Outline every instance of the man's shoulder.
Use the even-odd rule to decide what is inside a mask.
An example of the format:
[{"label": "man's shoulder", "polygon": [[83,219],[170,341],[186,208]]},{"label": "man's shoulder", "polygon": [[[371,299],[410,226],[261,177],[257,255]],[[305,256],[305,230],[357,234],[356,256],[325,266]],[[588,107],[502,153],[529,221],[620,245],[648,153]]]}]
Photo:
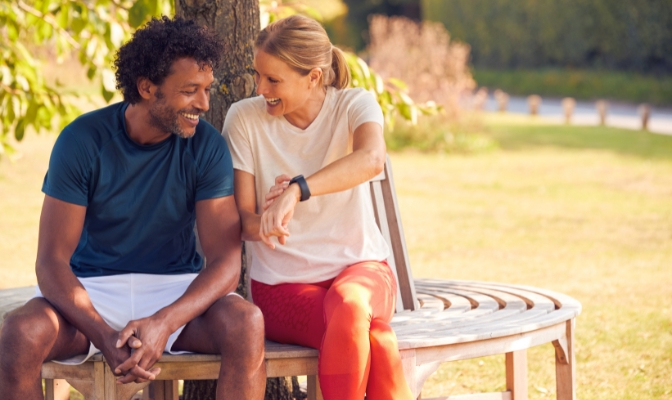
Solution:
[{"label": "man's shoulder", "polygon": [[218,130],[207,121],[202,119],[197,126],[194,136],[187,140],[189,144],[187,145],[195,158],[198,164],[205,163],[210,159],[221,157],[230,158],[230,153],[226,141]]},{"label": "man's shoulder", "polygon": [[123,131],[123,121],[119,116],[126,103],[117,103],[95,110],[82,114],[70,123],[64,128],[63,132],[67,132],[74,138],[81,141],[88,141],[103,142],[122,131]]}]

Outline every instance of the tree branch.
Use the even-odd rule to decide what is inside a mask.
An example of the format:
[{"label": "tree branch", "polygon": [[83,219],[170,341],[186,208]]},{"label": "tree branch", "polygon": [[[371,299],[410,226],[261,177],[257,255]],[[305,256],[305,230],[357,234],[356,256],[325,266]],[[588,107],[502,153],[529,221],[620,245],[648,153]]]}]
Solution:
[{"label": "tree branch", "polygon": [[20,0],[17,3],[17,5],[21,10],[39,18],[51,25],[53,29],[57,31],[64,37],[65,37],[69,44],[76,49],[80,49],[80,44],[65,30],[59,26],[51,15],[46,14],[42,13],[29,5]]}]

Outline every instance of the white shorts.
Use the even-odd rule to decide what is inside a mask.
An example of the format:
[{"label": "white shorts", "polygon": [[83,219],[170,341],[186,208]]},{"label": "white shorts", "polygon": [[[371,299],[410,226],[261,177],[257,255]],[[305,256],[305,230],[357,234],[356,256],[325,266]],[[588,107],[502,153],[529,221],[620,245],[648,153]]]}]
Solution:
[{"label": "white shorts", "polygon": [[[163,275],[130,273],[118,275],[82,278],[78,278],[86,290],[94,307],[109,326],[118,331],[124,328],[129,321],[151,316],[164,307],[174,302],[183,295],[188,287],[198,274]],[[91,342],[88,354],[79,355],[64,360],[54,361],[63,364],[75,365],[83,363],[92,356],[100,351]],[[183,329],[184,325],[171,334],[166,344],[165,351],[171,354],[189,353],[184,351],[172,351],[172,347]],[[37,286],[35,297],[44,297]]]}]

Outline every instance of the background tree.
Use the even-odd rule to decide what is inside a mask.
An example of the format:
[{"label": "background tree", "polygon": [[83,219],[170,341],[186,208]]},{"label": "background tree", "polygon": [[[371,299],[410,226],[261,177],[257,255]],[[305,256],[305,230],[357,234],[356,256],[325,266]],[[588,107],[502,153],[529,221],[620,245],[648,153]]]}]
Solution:
[{"label": "background tree", "polygon": [[33,54],[41,47],[48,47],[55,50],[56,62],[61,62],[74,54],[87,71],[87,79],[100,82],[100,93],[106,101],[110,101],[116,91],[114,74],[111,69],[114,54],[123,42],[127,40],[135,29],[152,17],[173,13],[172,1],[166,0],[95,0],[83,1],[61,0],[0,0],[0,122],[0,155],[13,152],[8,140],[11,132],[20,142],[29,126],[36,130],[59,131],[81,112],[72,104],[72,98],[78,94],[65,89],[58,80],[52,85],[45,81],[43,71],[47,66]]},{"label": "background tree", "polygon": [[[43,72],[48,66],[35,55],[36,50],[48,48],[54,51],[56,64],[75,56],[85,68],[87,78],[92,82],[98,82],[100,95],[109,103],[115,92],[114,73],[111,68],[115,52],[137,28],[153,17],[173,14],[176,7],[184,16],[195,16],[202,23],[219,31],[230,25],[246,35],[259,28],[259,2],[242,1],[236,6],[228,1],[229,11],[218,1],[168,0],[0,0],[0,72],[0,157],[13,152],[9,139],[12,134],[18,142],[24,137],[27,127],[37,131],[59,131],[81,112],[72,101],[81,94],[66,88],[58,79],[52,84],[46,82]],[[252,44],[248,41],[247,56],[238,55],[241,36],[235,36],[227,49],[229,56],[224,64],[231,72],[222,69],[220,78],[233,80],[222,82],[216,89],[213,97],[215,101],[206,117],[215,127],[220,127],[231,103],[255,92],[250,63]],[[403,94],[404,88],[381,80],[357,55],[349,53],[348,58],[353,74],[353,86],[366,88],[376,94],[389,124],[393,123],[395,114],[399,112],[405,118],[410,119],[419,112],[434,112],[436,108],[416,104]],[[319,14],[301,1],[279,1],[261,0],[261,14],[264,24],[299,11],[319,20]],[[246,66],[245,73],[238,66]]]}]

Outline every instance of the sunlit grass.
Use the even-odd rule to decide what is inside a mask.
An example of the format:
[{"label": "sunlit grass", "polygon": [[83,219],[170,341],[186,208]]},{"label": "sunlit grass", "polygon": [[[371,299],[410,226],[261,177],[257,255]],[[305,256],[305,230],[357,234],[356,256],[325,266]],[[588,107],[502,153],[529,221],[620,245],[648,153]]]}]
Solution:
[{"label": "sunlit grass", "polygon": [[[583,303],[583,311],[577,322],[576,346],[578,399],[672,399],[672,312],[671,308],[672,256],[672,137],[610,128],[580,127],[547,124],[543,119],[487,114],[483,133],[497,143],[496,149],[470,155],[454,154],[392,153],[399,202],[415,277],[484,280],[539,286],[571,295]],[[17,146],[24,157],[14,163],[0,161],[0,287],[9,287],[35,284],[33,269],[39,212],[43,195],[39,193],[53,137],[29,135]],[[503,355],[446,364],[426,383],[423,398],[504,389]],[[529,351],[529,390],[531,399],[555,398],[555,381],[552,346],[546,345]]]},{"label": "sunlit grass", "polygon": [[[672,398],[672,314],[670,310],[672,271],[672,157],[672,137],[605,128],[587,128],[544,125],[543,120],[490,116],[485,120],[490,134],[499,144],[500,151],[467,156],[403,154],[393,155],[395,177],[412,265],[416,277],[487,280],[539,286],[568,294],[581,301],[584,308],[577,324],[577,353],[578,399]],[[424,397],[504,389],[503,355],[476,360],[445,364],[426,386]],[[548,345],[529,352],[530,398],[554,397],[555,381],[552,346]]]}]

